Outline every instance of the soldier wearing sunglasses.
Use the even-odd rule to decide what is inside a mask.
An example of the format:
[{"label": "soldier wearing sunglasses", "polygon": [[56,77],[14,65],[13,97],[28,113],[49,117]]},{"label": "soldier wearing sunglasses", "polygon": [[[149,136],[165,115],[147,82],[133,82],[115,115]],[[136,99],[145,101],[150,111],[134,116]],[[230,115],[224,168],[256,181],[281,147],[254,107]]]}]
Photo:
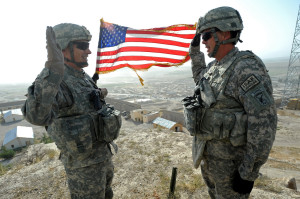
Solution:
[{"label": "soldier wearing sunglasses", "polygon": [[[89,48],[89,42],[92,36],[88,30],[83,26],[67,23],[63,23],[53,27],[48,27],[46,32],[48,59],[45,64],[45,66],[34,82],[28,89],[27,99],[22,109],[23,114],[28,122],[36,125],[45,126],[48,133],[55,142],[58,148],[61,152],[60,158],[65,168],[70,192],[71,198],[94,198],[109,199],[113,197],[113,192],[111,186],[114,172],[113,169],[111,146],[116,146],[109,140],[103,139],[102,135],[103,121],[100,116],[100,110],[95,110],[95,96],[97,96],[97,106],[102,105],[105,109],[106,113],[115,113],[112,108],[105,104],[104,98],[107,93],[106,89],[99,89],[90,76],[85,73],[83,68],[88,66],[88,57],[91,52]],[[111,124],[118,131],[120,127],[121,123],[117,123],[120,125]],[[110,123],[105,127],[110,128]],[[91,100],[91,94],[93,94],[93,100]]]},{"label": "soldier wearing sunglasses", "polygon": [[[211,198],[248,198],[253,187],[255,181],[259,176],[259,171],[262,165],[266,162],[275,138],[277,121],[276,108],[274,103],[271,79],[264,64],[259,57],[250,51],[241,51],[235,46],[240,41],[240,35],[243,28],[243,21],[238,11],[230,7],[219,7],[208,12],[204,17],[200,17],[195,36],[190,45],[190,54],[192,62],[192,73],[196,85],[194,98],[190,97],[184,99],[186,125],[193,137],[193,157],[194,167],[198,168],[201,164],[201,172]],[[207,65],[205,64],[204,53],[200,51],[201,38],[208,56],[216,59]]]}]

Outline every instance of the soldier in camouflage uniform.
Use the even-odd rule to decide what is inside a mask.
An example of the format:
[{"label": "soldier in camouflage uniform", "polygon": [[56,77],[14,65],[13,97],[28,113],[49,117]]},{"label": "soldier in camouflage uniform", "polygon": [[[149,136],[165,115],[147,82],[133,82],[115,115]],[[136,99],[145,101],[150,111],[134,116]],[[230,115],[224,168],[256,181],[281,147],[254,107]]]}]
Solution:
[{"label": "soldier in camouflage uniform", "polygon": [[[184,98],[186,126],[194,137],[193,142],[193,161],[196,168],[201,164],[202,175],[207,186],[210,198],[248,198],[253,187],[254,182],[259,175],[259,169],[266,162],[275,138],[277,119],[276,109],[273,97],[271,80],[263,62],[254,54],[250,51],[241,51],[235,46],[239,39],[243,26],[242,20],[238,11],[230,7],[219,7],[208,12],[205,16],[200,18],[195,36],[191,43],[190,50],[193,77],[196,85],[194,98]],[[203,54],[200,50],[200,39],[207,49],[208,56],[216,59],[206,66]]]},{"label": "soldier in camouflage uniform", "polygon": [[85,198],[83,199],[95,198],[108,199],[113,197],[113,192],[111,186],[113,175],[112,153],[109,143],[100,138],[100,134],[99,113],[95,110],[93,101],[91,101],[91,92],[98,93],[103,100],[107,93],[106,89],[99,89],[91,78],[84,72],[83,68],[88,66],[87,57],[91,52],[89,48],[89,42],[91,39],[91,35],[85,27],[73,24],[63,23],[53,27],[48,27],[46,32],[47,42],[48,59],[43,69],[34,82],[28,89],[27,99],[22,109],[24,115],[27,121],[35,125],[46,126],[47,131],[58,147],[61,151],[61,160],[64,165],[67,177],[71,198]]}]

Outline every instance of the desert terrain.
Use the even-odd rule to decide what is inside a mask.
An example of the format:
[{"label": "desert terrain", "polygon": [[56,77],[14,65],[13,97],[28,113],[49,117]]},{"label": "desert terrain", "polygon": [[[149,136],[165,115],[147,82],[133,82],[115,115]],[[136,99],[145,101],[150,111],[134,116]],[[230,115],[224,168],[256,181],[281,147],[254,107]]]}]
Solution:
[{"label": "desert terrain", "polygon": [[[170,181],[173,166],[177,168],[177,177],[175,191],[176,198],[191,199],[202,199],[209,198],[206,187],[202,179],[200,169],[193,169],[191,155],[192,137],[186,133],[154,128],[151,124],[142,124],[123,119],[122,129],[119,137],[116,142],[119,148],[119,152],[114,155],[113,159],[115,167],[115,175],[113,183],[114,198],[126,199],[167,198],[170,188]],[[32,145],[24,150],[11,160],[7,161],[1,161],[3,173],[0,177],[0,198],[14,199],[18,198],[22,199],[41,198],[69,198],[68,190],[66,182],[66,177],[63,166],[58,159],[59,153],[54,143],[46,144],[40,144]],[[256,180],[255,185],[250,198],[254,199],[267,198],[285,199],[300,198],[300,192],[290,189],[286,187],[287,183],[291,178],[295,178],[298,184],[300,183],[300,159],[299,155],[300,151],[299,145],[300,141],[299,131],[296,127],[300,125],[300,115],[290,116],[279,116],[279,124],[276,139],[268,161],[261,169],[261,176]],[[10,164],[10,169],[6,172],[3,171]],[[293,125],[283,125],[287,122]],[[43,131],[43,128],[36,131]]]},{"label": "desert terrain", "polygon": [[[177,167],[177,177],[175,191],[176,198],[189,199],[204,199],[209,198],[206,187],[202,179],[200,169],[195,169],[192,164],[192,137],[186,132],[173,132],[169,130],[160,128],[154,128],[151,123],[145,124],[123,119],[120,135],[116,142],[119,148],[119,152],[112,157],[115,167],[115,176],[113,182],[114,198],[121,199],[158,199],[168,198],[170,187],[170,181],[173,167]],[[46,132],[43,127],[33,126],[34,131],[37,144],[25,148],[10,160],[0,160],[0,198],[7,199],[55,198],[70,198],[66,181],[66,176],[62,163],[58,160],[59,152],[54,143],[46,144],[37,142]],[[256,180],[250,199],[259,199],[263,198],[270,199],[289,199],[300,198],[300,192],[287,187],[288,181],[294,177],[299,190],[300,182],[300,110],[278,109],[278,121],[276,137],[269,159],[260,171],[262,175]],[[189,70],[168,74],[168,78],[159,73],[154,79],[147,78],[143,87],[139,83],[113,84],[105,84],[100,81],[98,86],[108,88],[109,97],[141,104],[142,108],[152,111],[163,109],[182,112],[182,106],[180,102],[186,95],[192,95],[194,84]],[[280,100],[284,86],[285,71],[280,63],[276,62],[268,66],[273,83],[275,99]],[[0,91],[11,97],[9,99],[0,95],[0,102],[7,102],[11,98],[18,100],[23,100],[26,87],[11,93],[11,89],[0,88]],[[0,142],[1,144],[6,132],[15,126],[32,126],[26,120],[9,124],[1,123],[0,128]]]}]

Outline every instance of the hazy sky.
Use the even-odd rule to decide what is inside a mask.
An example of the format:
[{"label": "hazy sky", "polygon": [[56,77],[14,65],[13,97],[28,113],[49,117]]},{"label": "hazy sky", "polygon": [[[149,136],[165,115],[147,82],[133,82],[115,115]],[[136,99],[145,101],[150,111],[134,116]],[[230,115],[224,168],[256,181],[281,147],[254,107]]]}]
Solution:
[{"label": "hazy sky", "polygon": [[[278,57],[289,57],[291,49],[299,6],[300,1],[296,0],[145,0],[80,0],[53,0],[49,1],[35,0],[14,0],[10,1],[1,1],[0,11],[1,29],[0,33],[1,43],[1,61],[0,65],[1,71],[0,84],[13,83],[31,83],[44,66],[47,57],[46,50],[46,40],[45,34],[47,26],[53,26],[59,23],[67,22],[86,26],[90,31],[93,36],[90,46],[92,53],[89,57],[89,67],[84,70],[91,76],[95,71],[97,47],[99,32],[100,20],[102,17],[105,21],[138,29],[146,28],[163,27],[176,24],[193,24],[209,10],[221,6],[229,6],[233,7],[239,11],[242,17],[244,24],[244,29],[240,37],[244,42],[237,45],[241,50],[251,50],[263,59]],[[112,81],[118,81],[113,78],[121,74],[130,76],[128,78],[134,78],[138,81],[134,72],[129,69],[120,69],[118,71],[101,76],[103,80]],[[153,67],[149,70],[158,70],[166,72],[173,69]],[[188,67],[191,63],[186,63],[183,67]],[[138,72],[142,77],[146,72]]]}]

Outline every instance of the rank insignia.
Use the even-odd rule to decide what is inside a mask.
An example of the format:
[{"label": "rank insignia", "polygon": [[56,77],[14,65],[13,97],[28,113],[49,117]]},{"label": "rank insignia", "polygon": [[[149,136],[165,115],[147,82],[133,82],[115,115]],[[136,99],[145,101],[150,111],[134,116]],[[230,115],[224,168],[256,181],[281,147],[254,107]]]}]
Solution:
[{"label": "rank insignia", "polygon": [[251,76],[246,79],[248,80],[246,80],[242,83],[241,88],[246,92],[261,82],[253,75],[251,75]]}]

